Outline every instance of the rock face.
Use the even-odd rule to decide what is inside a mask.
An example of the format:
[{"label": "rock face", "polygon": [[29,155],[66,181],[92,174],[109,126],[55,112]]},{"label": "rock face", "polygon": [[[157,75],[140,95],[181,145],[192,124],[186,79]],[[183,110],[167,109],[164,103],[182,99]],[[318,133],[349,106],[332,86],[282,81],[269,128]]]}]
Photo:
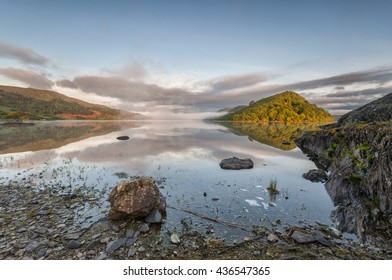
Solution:
[{"label": "rock face", "polygon": [[314,161],[319,168],[330,171],[325,187],[332,200],[338,208],[332,214],[341,231],[354,232],[363,238],[371,232],[391,231],[392,226],[392,93],[381,98],[343,116],[337,124],[326,126],[320,131],[307,132],[295,141],[299,148]]},{"label": "rock face", "polygon": [[151,214],[154,210],[158,210],[162,213],[165,213],[166,204],[165,200],[152,178],[143,178],[122,182],[113,189],[109,196],[109,200],[111,207],[107,218],[114,220],[123,219],[143,219]]},{"label": "rock face", "polygon": [[220,163],[220,167],[223,169],[237,170],[244,169],[249,169],[253,168],[254,164],[252,160],[248,158],[246,159],[241,159],[234,157],[233,158],[223,159]]}]

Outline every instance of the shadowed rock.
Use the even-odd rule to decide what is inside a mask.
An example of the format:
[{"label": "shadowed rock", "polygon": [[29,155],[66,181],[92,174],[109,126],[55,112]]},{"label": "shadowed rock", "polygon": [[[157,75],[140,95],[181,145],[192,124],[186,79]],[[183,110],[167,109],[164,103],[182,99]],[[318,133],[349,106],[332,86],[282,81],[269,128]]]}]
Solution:
[{"label": "shadowed rock", "polygon": [[310,170],[306,173],[305,173],[301,176],[306,179],[311,181],[312,182],[326,182],[328,178],[326,172],[320,169],[314,169]]}]

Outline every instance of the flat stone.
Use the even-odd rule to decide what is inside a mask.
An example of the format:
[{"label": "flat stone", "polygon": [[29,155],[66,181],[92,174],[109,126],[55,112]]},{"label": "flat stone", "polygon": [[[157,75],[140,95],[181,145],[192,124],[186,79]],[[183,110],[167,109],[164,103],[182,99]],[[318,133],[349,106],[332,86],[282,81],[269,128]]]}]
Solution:
[{"label": "flat stone", "polygon": [[138,229],[138,231],[142,232],[140,233],[145,233],[149,231],[149,227],[148,224],[145,223],[141,225]]},{"label": "flat stone", "polygon": [[42,248],[42,250],[41,248],[37,254],[36,258],[39,259],[46,256],[47,250],[47,248]]},{"label": "flat stone", "polygon": [[126,246],[128,247],[132,245],[137,241],[137,237],[133,237],[129,239],[126,241]]},{"label": "flat stone", "polygon": [[134,232],[131,230],[127,230],[126,235],[127,238],[133,238],[134,236]]},{"label": "flat stone", "polygon": [[304,233],[303,233],[299,231],[294,231],[291,236],[291,237],[295,242],[303,244],[304,243],[310,243],[315,241],[316,239],[311,235]]},{"label": "flat stone", "polygon": [[66,246],[67,249],[77,249],[81,247],[83,245],[79,242],[74,240],[71,240]]},{"label": "flat stone", "polygon": [[139,252],[144,252],[147,250],[142,246],[141,246],[136,250]]},{"label": "flat stone", "polygon": [[45,234],[48,230],[48,228],[46,227],[40,227],[34,230],[34,231],[39,234]]},{"label": "flat stone", "polygon": [[152,224],[153,223],[161,223],[162,219],[162,216],[158,209],[155,210],[149,215],[145,218],[145,222],[148,223]]},{"label": "flat stone", "polygon": [[269,234],[267,238],[268,241],[272,243],[274,243],[278,241],[279,241],[279,239],[276,235],[272,234]]},{"label": "flat stone", "polygon": [[101,235],[100,233],[94,235],[90,238],[94,240],[95,239],[99,238]]},{"label": "flat stone", "polygon": [[127,255],[129,259],[129,257],[131,257],[135,256],[135,255],[137,251],[135,248],[130,248]]},{"label": "flat stone", "polygon": [[80,236],[84,233],[82,232],[72,232],[74,233],[69,233],[63,236],[64,239],[69,240],[75,240],[80,238]]},{"label": "flat stone", "polygon": [[32,241],[34,242],[29,243],[25,248],[27,252],[31,252],[38,248],[39,247],[39,243],[36,241]]},{"label": "flat stone", "polygon": [[254,164],[252,160],[248,158],[244,159],[240,159],[235,157],[232,158],[224,159],[219,164],[222,169],[238,170],[243,169],[249,169],[253,168]]},{"label": "flat stone", "polygon": [[316,241],[322,245],[327,247],[331,246],[330,242],[327,240],[327,236],[322,233],[323,232],[318,231],[314,231],[313,230],[312,235],[316,240]]},{"label": "flat stone", "polygon": [[122,238],[114,241],[112,241],[107,244],[106,253],[109,254],[115,251],[126,244],[127,238]]},{"label": "flat stone", "polygon": [[97,260],[106,260],[107,259],[107,255],[103,253],[104,254],[100,254],[96,259]]},{"label": "flat stone", "polygon": [[89,256],[94,255],[95,255],[96,252],[93,250],[89,250],[87,253],[87,255],[91,255]]}]

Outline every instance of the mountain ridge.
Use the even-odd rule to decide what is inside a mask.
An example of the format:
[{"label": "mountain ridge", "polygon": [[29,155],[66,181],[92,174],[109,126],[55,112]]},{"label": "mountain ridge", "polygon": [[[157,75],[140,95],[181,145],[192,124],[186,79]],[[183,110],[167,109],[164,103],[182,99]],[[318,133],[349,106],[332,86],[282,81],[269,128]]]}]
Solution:
[{"label": "mountain ridge", "polygon": [[26,88],[0,85],[0,119],[15,119],[38,120],[46,119],[51,120],[65,120],[69,119],[76,120],[105,120],[130,119],[141,118],[140,114],[114,109],[103,105],[95,104],[84,101],[64,95],[55,91],[30,88]]}]

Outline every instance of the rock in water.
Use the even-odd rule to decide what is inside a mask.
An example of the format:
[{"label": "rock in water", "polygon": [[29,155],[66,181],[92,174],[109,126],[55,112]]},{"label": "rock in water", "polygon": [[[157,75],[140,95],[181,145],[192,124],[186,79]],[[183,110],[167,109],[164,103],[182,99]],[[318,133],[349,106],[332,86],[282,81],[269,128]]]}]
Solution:
[{"label": "rock in water", "polygon": [[311,181],[312,182],[321,182],[323,183],[327,181],[328,177],[325,171],[324,171],[320,169],[311,169],[313,170],[309,170],[308,172],[303,174],[302,177],[306,179]]},{"label": "rock in water", "polygon": [[109,200],[111,207],[107,218],[114,220],[123,219],[142,219],[146,217],[155,210],[159,210],[160,212],[164,212],[166,207],[165,199],[160,192],[153,179],[151,178],[143,178],[122,182],[112,190],[109,196]]},{"label": "rock in water", "polygon": [[117,140],[128,140],[129,138],[129,136],[121,136],[117,137]]},{"label": "rock in water", "polygon": [[269,234],[267,238],[268,241],[272,243],[274,243],[278,241],[279,241],[279,239],[276,235],[272,234]]},{"label": "rock in water", "polygon": [[220,167],[223,169],[237,170],[244,169],[249,169],[253,168],[254,164],[252,160],[248,158],[244,159],[240,159],[235,157],[232,158],[224,159],[220,162]]}]

